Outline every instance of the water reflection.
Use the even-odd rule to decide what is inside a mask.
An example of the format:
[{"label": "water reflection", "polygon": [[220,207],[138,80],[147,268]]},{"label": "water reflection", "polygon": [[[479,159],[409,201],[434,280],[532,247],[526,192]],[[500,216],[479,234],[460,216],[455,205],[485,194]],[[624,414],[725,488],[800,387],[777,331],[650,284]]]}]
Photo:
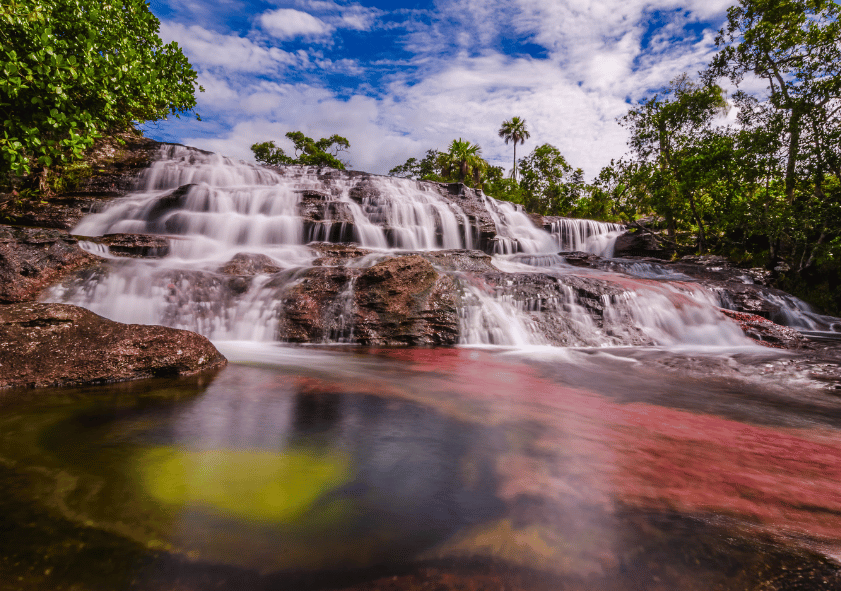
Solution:
[{"label": "water reflection", "polygon": [[452,349],[316,350],[265,349],[262,367],[233,365],[187,396],[170,397],[146,385],[74,394],[5,407],[0,412],[0,527],[11,534],[0,541],[0,575],[24,579],[21,588],[51,589],[63,584],[82,589],[409,589],[426,587],[445,589],[783,589],[791,572],[816,589],[839,582],[831,561],[812,552],[817,549],[831,555],[839,537],[841,454],[832,420],[837,410],[801,399],[801,408],[825,419],[820,426],[788,417],[781,404],[763,416],[761,398],[776,396],[775,390],[743,380],[741,390],[686,372],[677,381],[647,370],[638,350],[632,355],[567,351],[560,357]]}]

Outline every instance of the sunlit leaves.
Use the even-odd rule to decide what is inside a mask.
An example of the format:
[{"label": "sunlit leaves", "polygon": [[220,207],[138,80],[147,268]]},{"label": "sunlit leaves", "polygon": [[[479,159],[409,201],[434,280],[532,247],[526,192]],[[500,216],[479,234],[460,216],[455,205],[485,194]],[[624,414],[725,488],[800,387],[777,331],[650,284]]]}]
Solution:
[{"label": "sunlit leaves", "polygon": [[28,174],[34,166],[49,166],[75,158],[106,130],[127,127],[137,122],[160,119],[192,109],[195,105],[195,73],[176,44],[165,45],[157,35],[159,23],[144,0],[125,0],[103,3],[92,0],[14,0],[0,5],[0,116],[3,123],[3,137],[0,143],[0,174]]}]

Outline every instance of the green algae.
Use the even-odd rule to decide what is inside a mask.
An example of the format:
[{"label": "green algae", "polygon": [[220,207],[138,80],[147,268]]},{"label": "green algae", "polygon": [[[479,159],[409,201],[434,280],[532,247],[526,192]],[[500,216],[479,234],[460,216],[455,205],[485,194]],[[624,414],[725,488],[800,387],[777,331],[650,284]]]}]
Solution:
[{"label": "green algae", "polygon": [[200,507],[245,520],[273,523],[290,523],[312,510],[322,497],[331,490],[349,482],[352,476],[350,461],[341,453],[319,453],[315,450],[297,449],[280,451],[216,449],[202,450],[189,450],[166,446],[159,446],[140,451],[136,457],[142,485],[152,498],[168,505],[179,507]]}]

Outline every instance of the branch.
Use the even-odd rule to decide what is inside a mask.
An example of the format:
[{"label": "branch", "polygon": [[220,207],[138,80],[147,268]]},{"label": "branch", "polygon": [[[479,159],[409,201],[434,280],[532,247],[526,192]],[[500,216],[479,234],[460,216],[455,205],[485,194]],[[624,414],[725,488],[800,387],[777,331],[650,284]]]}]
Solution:
[{"label": "branch", "polygon": [[668,245],[678,249],[679,245],[675,242],[661,236],[657,233],[643,226],[634,220],[629,220],[628,224],[652,236],[656,240],[662,244]]}]

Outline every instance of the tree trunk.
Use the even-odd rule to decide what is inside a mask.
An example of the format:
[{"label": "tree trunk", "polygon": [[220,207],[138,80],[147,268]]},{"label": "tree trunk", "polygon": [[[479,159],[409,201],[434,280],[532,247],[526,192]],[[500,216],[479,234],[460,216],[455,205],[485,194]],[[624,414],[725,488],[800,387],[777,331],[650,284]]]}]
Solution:
[{"label": "tree trunk", "polygon": [[785,176],[786,196],[788,203],[792,202],[796,183],[795,172],[796,164],[798,153],[800,133],[800,122],[801,114],[798,108],[794,107],[792,115],[789,125],[789,142]]},{"label": "tree trunk", "polygon": [[515,140],[514,145],[514,149],[513,172],[513,179],[516,183],[517,177],[517,168],[516,151],[516,147],[517,143]]}]

